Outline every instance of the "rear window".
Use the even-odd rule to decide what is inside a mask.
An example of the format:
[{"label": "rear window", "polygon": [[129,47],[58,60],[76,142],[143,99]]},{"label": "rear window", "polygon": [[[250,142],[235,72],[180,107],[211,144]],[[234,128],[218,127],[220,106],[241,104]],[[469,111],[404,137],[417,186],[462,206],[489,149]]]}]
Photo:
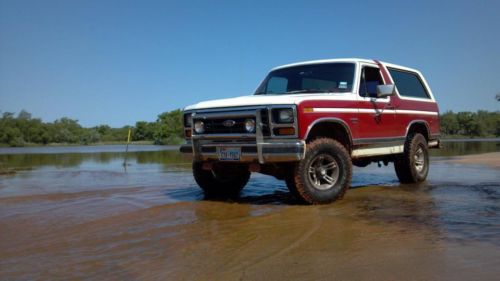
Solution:
[{"label": "rear window", "polygon": [[389,69],[390,75],[391,75],[399,93],[401,96],[430,99],[430,97],[418,75],[415,73],[399,70],[393,69]]}]

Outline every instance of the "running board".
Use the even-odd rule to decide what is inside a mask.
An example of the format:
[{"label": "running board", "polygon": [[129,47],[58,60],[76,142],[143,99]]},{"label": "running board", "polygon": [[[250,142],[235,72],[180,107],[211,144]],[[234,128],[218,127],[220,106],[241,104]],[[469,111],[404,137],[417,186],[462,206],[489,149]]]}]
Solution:
[{"label": "running board", "polygon": [[352,158],[366,157],[371,156],[375,156],[393,154],[399,154],[404,152],[404,145],[398,145],[394,146],[385,147],[373,148],[366,148],[356,149],[352,151]]}]

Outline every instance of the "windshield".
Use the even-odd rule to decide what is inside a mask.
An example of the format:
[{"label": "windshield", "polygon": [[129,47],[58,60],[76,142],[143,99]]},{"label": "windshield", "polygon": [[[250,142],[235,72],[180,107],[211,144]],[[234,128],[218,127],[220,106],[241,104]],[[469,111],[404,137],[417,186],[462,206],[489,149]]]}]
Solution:
[{"label": "windshield", "polygon": [[255,92],[256,95],[275,94],[314,93],[323,92],[351,92],[355,66],[353,63],[325,63],[319,64],[303,65],[279,69],[270,72]]}]

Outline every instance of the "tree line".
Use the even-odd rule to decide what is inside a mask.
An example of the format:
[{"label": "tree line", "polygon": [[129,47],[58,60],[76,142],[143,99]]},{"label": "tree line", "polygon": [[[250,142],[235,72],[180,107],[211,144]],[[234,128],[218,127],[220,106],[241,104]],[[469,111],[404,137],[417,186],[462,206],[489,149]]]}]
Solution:
[{"label": "tree line", "polygon": [[475,112],[459,112],[455,113],[452,111],[447,111],[440,115],[441,134],[446,137],[468,137],[472,138],[477,137],[500,137],[500,112],[498,111],[493,112],[482,110]]},{"label": "tree line", "polygon": [[[46,145],[51,144],[91,144],[100,143],[123,142],[127,140],[128,130],[132,129],[132,141],[145,141],[157,144],[180,144],[183,140],[183,130],[182,111],[178,109],[159,114],[156,121],[152,122],[140,121],[136,122],[135,126],[126,126],[119,128],[113,128],[107,125],[102,125],[86,128],[81,126],[77,120],[66,117],[58,119],[53,122],[44,122],[38,118],[32,118],[31,114],[23,110],[17,114],[10,112],[2,113],[0,121],[0,144],[11,146],[22,146],[36,144]],[[500,111],[492,112],[480,110],[476,112],[456,112],[448,111],[440,115],[441,132],[444,137],[500,137]]]},{"label": "tree line", "polygon": [[132,130],[131,136],[133,141],[147,141],[156,144],[180,144],[183,140],[182,111],[178,109],[160,114],[155,122],[150,122],[142,121],[136,122],[135,126],[126,126],[119,128],[113,128],[107,125],[102,125],[86,128],[81,126],[77,120],[66,117],[58,119],[53,122],[44,122],[38,118],[33,118],[29,112],[23,110],[17,114],[10,112],[2,112],[0,122],[0,145],[17,146],[59,144],[89,144],[102,143],[125,142],[128,137],[128,130]]}]

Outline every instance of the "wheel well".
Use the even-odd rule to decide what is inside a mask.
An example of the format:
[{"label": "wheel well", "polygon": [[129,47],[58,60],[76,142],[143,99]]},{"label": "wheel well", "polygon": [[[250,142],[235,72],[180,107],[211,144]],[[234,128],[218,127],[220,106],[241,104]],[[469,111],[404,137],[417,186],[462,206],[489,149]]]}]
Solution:
[{"label": "wheel well", "polygon": [[422,122],[419,122],[411,124],[407,132],[407,136],[408,135],[412,133],[419,133],[423,135],[428,142],[429,140],[429,132],[428,128],[426,124]]},{"label": "wheel well", "polygon": [[351,138],[349,133],[347,129],[343,124],[336,122],[331,122],[325,121],[314,125],[310,130],[307,136],[306,142],[309,143],[315,139],[323,137],[330,138],[334,139],[338,141],[350,152],[351,146]]}]

